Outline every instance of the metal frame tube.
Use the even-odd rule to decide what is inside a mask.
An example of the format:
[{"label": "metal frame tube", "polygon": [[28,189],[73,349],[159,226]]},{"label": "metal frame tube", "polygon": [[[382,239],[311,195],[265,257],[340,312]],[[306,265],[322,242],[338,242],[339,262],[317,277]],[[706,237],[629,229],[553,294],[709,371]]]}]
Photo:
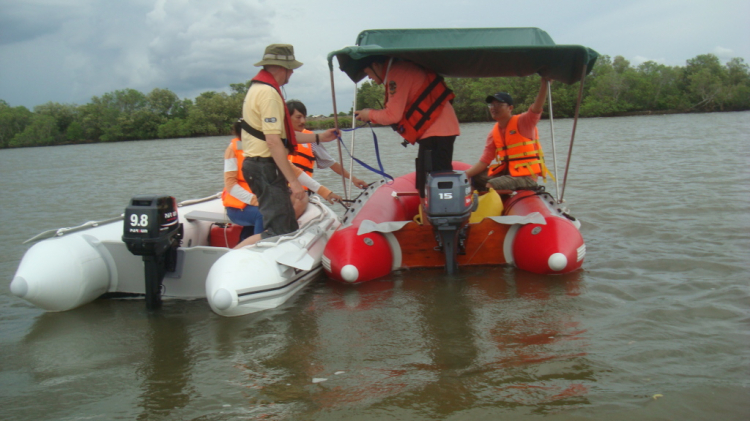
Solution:
[{"label": "metal frame tube", "polygon": [[560,193],[559,203],[562,203],[564,195],[572,154],[574,143],[576,128],[579,115],[580,107],[582,100],[583,89],[587,68],[586,64],[584,64],[582,70],[578,96],[575,110],[573,127],[572,128],[571,139],[569,147],[564,177],[561,194]]},{"label": "metal frame tube", "polygon": [[[351,140],[350,149],[351,153],[349,169],[349,180],[347,194],[347,199],[353,196],[353,168],[354,160],[355,136],[356,120],[354,116],[354,111],[356,110],[358,89],[358,85],[355,81],[354,86],[354,90],[352,110],[352,123]],[[343,170],[343,161],[341,164]]]},{"label": "metal frame tube", "polygon": [[[335,129],[339,131],[339,126],[337,108],[336,97],[335,92],[334,75],[332,67],[330,70],[331,91],[332,93],[333,109]],[[343,169],[343,156],[342,152],[341,143],[337,141],[339,160]],[[348,201],[348,196],[346,195],[347,187],[346,182],[346,178],[342,175],[342,180],[344,191],[345,197]]]},{"label": "metal frame tube", "polygon": [[557,176],[558,172],[557,164],[556,147],[554,127],[553,119],[553,109],[551,88],[551,84],[550,80],[547,80],[549,111],[550,126],[552,147],[553,157],[553,164],[555,180],[555,188],[556,199],[559,204],[560,202],[560,190],[558,178]]}]

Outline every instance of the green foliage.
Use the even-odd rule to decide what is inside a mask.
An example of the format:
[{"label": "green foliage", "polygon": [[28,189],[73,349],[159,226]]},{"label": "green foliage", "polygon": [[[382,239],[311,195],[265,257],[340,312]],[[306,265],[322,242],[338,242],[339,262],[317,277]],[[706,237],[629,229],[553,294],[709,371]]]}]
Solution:
[{"label": "green foliage", "polygon": [[177,138],[188,137],[192,134],[188,123],[185,119],[179,118],[175,118],[177,119],[172,119],[163,124],[158,127],[158,132],[157,134],[158,138]]},{"label": "green foliage", "polygon": [[154,88],[146,97],[147,105],[149,111],[155,114],[165,118],[169,117],[179,100],[178,96],[174,93],[167,89]]},{"label": "green foliage", "polygon": [[186,99],[175,102],[172,108],[170,118],[182,119],[186,119],[188,116],[190,111],[194,106],[194,102],[190,99]]},{"label": "green foliage", "polygon": [[241,83],[230,84],[231,94],[232,95],[236,95],[242,97],[244,100],[244,98],[246,94],[249,89],[251,82],[251,80],[248,80],[247,82]]},{"label": "green foliage", "polygon": [[586,99],[582,105],[582,115],[593,116],[602,116],[613,115],[634,109],[635,105],[631,89],[634,82],[635,70],[631,68],[629,62],[619,55],[613,61],[607,56],[601,56],[595,65],[594,73]]},{"label": "green foliage", "polygon": [[62,135],[58,129],[56,120],[52,117],[48,115],[38,114],[34,114],[29,123],[22,132],[15,135],[11,140],[9,144],[10,147],[39,146],[52,145],[60,142]]},{"label": "green foliage", "polygon": [[734,58],[726,64],[727,76],[725,82],[725,89],[723,98],[723,104],[726,110],[743,110],[750,109],[750,73],[749,68],[742,58]]},{"label": "green foliage", "polygon": [[51,102],[34,107],[34,113],[36,114],[49,116],[55,119],[57,127],[60,133],[65,133],[69,125],[75,121],[78,113],[76,104],[62,104]]},{"label": "green foliage", "polygon": [[721,108],[725,92],[724,82],[727,77],[726,69],[720,63],[718,57],[712,54],[706,54],[697,56],[687,61],[687,65],[685,68],[683,80],[685,87],[689,108],[705,111],[713,111]]},{"label": "green foliage", "polygon": [[487,97],[498,90],[493,91],[491,85],[496,79],[456,78],[446,79],[447,84],[453,91],[456,96],[452,104],[459,120],[464,122],[479,121],[489,121],[490,117],[487,105],[484,100]]},{"label": "green foliage", "polygon": [[82,124],[74,120],[67,128],[65,136],[66,140],[72,143],[81,141],[85,140],[85,135]]},{"label": "green foliage", "polygon": [[[326,130],[335,127],[335,119],[331,116],[326,118],[311,120],[307,120],[306,125],[307,130]],[[352,119],[349,115],[344,117],[338,117],[339,128],[350,128],[352,125]]]},{"label": "green foliage", "polygon": [[229,134],[231,126],[241,114],[241,104],[238,112],[236,102],[227,94],[210,91],[200,94],[195,101],[195,106],[190,109],[188,115],[188,121],[191,132],[197,135],[208,135]]},{"label": "green foliage", "polygon": [[18,134],[24,131],[32,117],[33,113],[23,106],[16,107],[12,107],[7,104],[8,103],[0,99],[0,147],[4,148],[9,147],[12,139]]},{"label": "green foliage", "polygon": [[[232,123],[241,115],[242,105],[251,81],[229,84],[229,93],[204,92],[194,99],[181,99],[169,89],[156,88],[147,94],[131,89],[118,90],[94,97],[86,105],[62,104],[51,102],[34,107],[33,113],[23,106],[15,107],[0,99],[0,148],[48,145],[76,142],[100,142],[144,139],[223,135],[228,134]],[[684,67],[673,67],[649,61],[634,67],[623,57],[600,56],[583,86],[580,117],[622,115],[632,113],[750,110],[750,68],[742,58],[735,58],[723,65],[715,55],[704,54],[688,60]],[[491,121],[485,98],[497,92],[508,92],[514,97],[516,114],[525,111],[535,100],[539,87],[539,75],[520,78],[446,79],[447,83],[456,94],[453,105],[460,122]],[[551,90],[555,117],[574,117],[580,84],[568,85],[553,81]],[[359,85],[356,109],[368,108],[381,109],[384,98],[384,86],[367,81]],[[335,127],[332,113],[329,118],[307,120],[308,129],[319,130]],[[351,127],[351,111],[338,113],[339,127]]]},{"label": "green foliage", "polygon": [[[575,116],[575,109],[580,89],[580,84],[569,85],[558,82],[552,82],[551,87],[553,107],[553,113],[556,118],[571,118]],[[586,96],[586,92],[590,89],[590,84],[584,82],[584,99]],[[545,110],[548,110],[549,104],[545,102]],[[548,115],[548,111],[545,111],[544,115]]]},{"label": "green foliage", "polygon": [[360,85],[357,92],[357,98],[356,109],[359,110],[367,108],[381,109],[383,102],[385,93],[383,85],[376,84],[368,80]]},{"label": "green foliage", "polygon": [[678,82],[681,77],[681,72],[679,68],[671,67],[653,62],[654,61],[647,61],[639,66],[637,70],[640,77],[636,79],[633,88],[633,96],[642,109],[647,110],[656,110],[677,109],[680,105],[680,92],[678,88]]}]

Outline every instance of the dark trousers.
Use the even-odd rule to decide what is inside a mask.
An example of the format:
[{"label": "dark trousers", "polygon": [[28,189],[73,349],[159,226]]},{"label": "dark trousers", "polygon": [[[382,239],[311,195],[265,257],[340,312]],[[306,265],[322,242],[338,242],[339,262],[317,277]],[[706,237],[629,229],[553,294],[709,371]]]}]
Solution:
[{"label": "dark trousers", "polygon": [[261,239],[289,233],[295,231],[299,228],[291,201],[289,188],[286,179],[283,174],[278,168],[272,158],[245,158],[242,167],[243,174],[252,191],[257,197],[260,212],[263,217],[264,230],[261,234]]},{"label": "dark trousers", "polygon": [[419,148],[416,163],[416,188],[423,199],[427,173],[434,171],[449,171],[453,169],[452,166],[453,148],[456,136],[445,136],[443,137],[435,136],[422,139],[418,141]]}]

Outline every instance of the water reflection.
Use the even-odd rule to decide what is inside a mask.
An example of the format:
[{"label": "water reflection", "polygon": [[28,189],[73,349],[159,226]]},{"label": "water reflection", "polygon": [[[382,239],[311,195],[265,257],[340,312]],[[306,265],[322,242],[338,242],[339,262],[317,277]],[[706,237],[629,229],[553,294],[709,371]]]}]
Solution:
[{"label": "water reflection", "polygon": [[[492,377],[499,381],[495,388],[496,399],[507,406],[528,405],[534,407],[534,412],[545,413],[554,407],[587,404],[588,383],[595,381],[594,372],[586,359],[587,331],[578,320],[580,310],[576,298],[580,293],[581,272],[555,277],[538,275],[516,270],[504,270],[506,290],[499,294],[496,288],[488,289],[488,295],[502,302],[502,307],[493,309],[489,329],[490,341],[498,350],[488,365],[493,371]],[[479,277],[476,286],[483,289],[488,284]]]},{"label": "water reflection", "polygon": [[[80,415],[83,407],[86,414],[93,417],[99,414],[126,414],[124,418],[153,419],[166,418],[188,405],[192,389],[190,381],[195,357],[186,325],[193,322],[174,312],[182,306],[191,306],[186,302],[167,304],[162,312],[150,315],[145,309],[142,300],[98,300],[83,307],[60,313],[45,313],[39,316],[19,346],[20,357],[31,370],[36,388],[45,391],[45,402],[55,402],[45,407],[32,403],[18,402],[20,408],[27,406],[30,412],[24,412],[31,418],[59,418]],[[137,406],[141,408],[140,415],[133,411]]]},{"label": "water reflection", "polygon": [[[565,411],[563,417],[612,418],[612,408],[627,409],[614,419],[740,418],[748,412],[747,379],[748,343],[747,326],[750,183],[746,183],[750,153],[746,143],[750,112],[591,119],[581,121],[566,195],[587,242],[586,271],[567,277],[538,277],[508,268],[477,268],[462,272],[463,288],[443,283],[440,271],[408,271],[359,287],[317,282],[286,308],[238,318],[215,317],[204,300],[167,306],[168,317],[181,319],[172,350],[143,332],[165,331],[167,326],[152,327],[144,314],[143,301],[98,301],[69,312],[42,314],[9,294],[7,286],[25,249],[18,244],[40,231],[119,214],[129,198],[146,190],[164,191],[183,199],[205,196],[220,190],[222,166],[216,159],[226,146],[227,138],[199,138],[54,147],[0,150],[0,170],[9,201],[4,202],[0,266],[6,293],[0,296],[0,419],[133,419],[147,415],[172,419],[253,419],[268,414],[271,419],[500,419],[520,413]],[[117,160],[126,155],[160,156],[162,150],[188,151],[183,160],[202,170],[191,172],[189,182],[174,176],[175,167],[147,161],[124,166]],[[476,160],[478,143],[491,127],[485,123],[462,125],[455,158],[468,162]],[[680,171],[702,161],[696,151],[719,150],[727,145],[741,145],[712,166],[713,170],[682,184]],[[380,149],[389,174],[411,172],[413,156],[396,146]],[[172,391],[174,405],[164,393],[152,402],[145,396],[149,387],[157,394],[160,380],[180,383]],[[108,194],[91,200],[73,200],[91,189],[92,179],[106,183]],[[661,155],[644,160],[641,151],[653,144],[671,151],[666,168]],[[172,351],[178,361],[169,372],[153,366]],[[62,171],[82,156],[91,158],[86,171]],[[332,171],[321,171],[319,182],[335,187],[342,183]],[[357,153],[374,163],[371,142],[358,142]],[[460,348],[445,333],[466,326]],[[393,140],[390,128],[378,128],[380,142]],[[569,133],[570,120],[555,122],[558,133]],[[460,294],[454,307],[447,292]],[[444,314],[430,307],[445,302]],[[359,177],[373,182],[375,177],[355,172]],[[572,406],[585,406],[584,411],[566,411]],[[456,324],[446,318],[454,312],[458,315]],[[635,185],[631,173],[644,175]],[[631,230],[638,225],[648,236]]]},{"label": "water reflection", "polygon": [[413,396],[434,414],[444,415],[479,405],[506,406],[532,405],[537,412],[547,412],[549,405],[576,405],[588,403],[584,396],[588,390],[585,382],[593,379],[593,373],[585,361],[585,331],[576,320],[578,311],[572,298],[579,295],[580,273],[559,277],[542,276],[506,268],[485,268],[463,272],[458,282],[436,279],[429,294],[424,294],[424,305],[421,311],[424,315],[425,337],[431,349],[432,364],[417,369],[436,371],[435,380],[414,391]]},{"label": "water reflection", "polygon": [[173,317],[167,311],[147,312],[146,318],[147,322],[143,332],[145,340],[145,348],[149,351],[136,373],[143,377],[139,398],[142,411],[138,417],[139,421],[158,418],[167,418],[173,411],[188,406],[193,387],[190,382],[191,374],[194,363],[194,357],[185,320],[181,317]]},{"label": "water reflection", "polygon": [[422,329],[424,344],[429,362],[421,364],[412,364],[410,369],[430,373],[431,380],[412,390],[409,397],[420,403],[420,410],[440,414],[447,414],[476,405],[480,399],[475,389],[481,350],[481,336],[477,330],[479,328],[475,305],[472,299],[472,287],[466,283],[466,278],[462,275],[451,277],[441,273],[430,271],[430,281],[414,282],[407,282],[415,297],[419,297],[420,315],[418,322]]},{"label": "water reflection", "polygon": [[237,389],[226,397],[226,403],[220,412],[227,417],[265,417],[271,415],[285,417],[294,409],[299,410],[300,403],[308,396],[312,379],[321,368],[315,363],[314,354],[318,346],[319,337],[313,298],[318,284],[314,283],[299,295],[278,308],[236,318],[211,317],[210,328],[213,333],[213,342],[217,350],[216,357],[232,365],[239,378],[231,382]]},{"label": "water reflection", "polygon": [[246,375],[244,386],[249,409],[267,414],[304,417],[334,411],[374,411],[386,408],[416,409],[421,416],[437,417],[480,406],[500,408],[527,406],[536,412],[545,413],[553,409],[588,404],[587,393],[596,377],[586,358],[587,332],[578,320],[581,272],[559,277],[540,276],[505,268],[474,268],[463,272],[456,278],[450,278],[438,271],[425,270],[397,273],[385,279],[360,285],[341,285],[331,281],[317,284],[303,295],[298,303],[266,319],[258,320],[246,329],[247,341],[239,367]]}]

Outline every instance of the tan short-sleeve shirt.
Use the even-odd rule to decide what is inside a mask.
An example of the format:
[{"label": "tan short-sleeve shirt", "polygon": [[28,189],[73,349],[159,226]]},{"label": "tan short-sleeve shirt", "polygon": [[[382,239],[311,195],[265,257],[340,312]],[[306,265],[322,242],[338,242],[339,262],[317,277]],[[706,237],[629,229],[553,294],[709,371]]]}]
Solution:
[{"label": "tan short-sleeve shirt", "polygon": [[[258,128],[266,135],[277,134],[282,138],[286,137],[284,125],[285,105],[282,98],[273,87],[263,83],[253,83],[247,93],[243,106],[242,114],[243,118],[251,127]],[[271,153],[266,142],[251,135],[243,130],[242,135],[243,152],[245,157],[271,157]]]}]

